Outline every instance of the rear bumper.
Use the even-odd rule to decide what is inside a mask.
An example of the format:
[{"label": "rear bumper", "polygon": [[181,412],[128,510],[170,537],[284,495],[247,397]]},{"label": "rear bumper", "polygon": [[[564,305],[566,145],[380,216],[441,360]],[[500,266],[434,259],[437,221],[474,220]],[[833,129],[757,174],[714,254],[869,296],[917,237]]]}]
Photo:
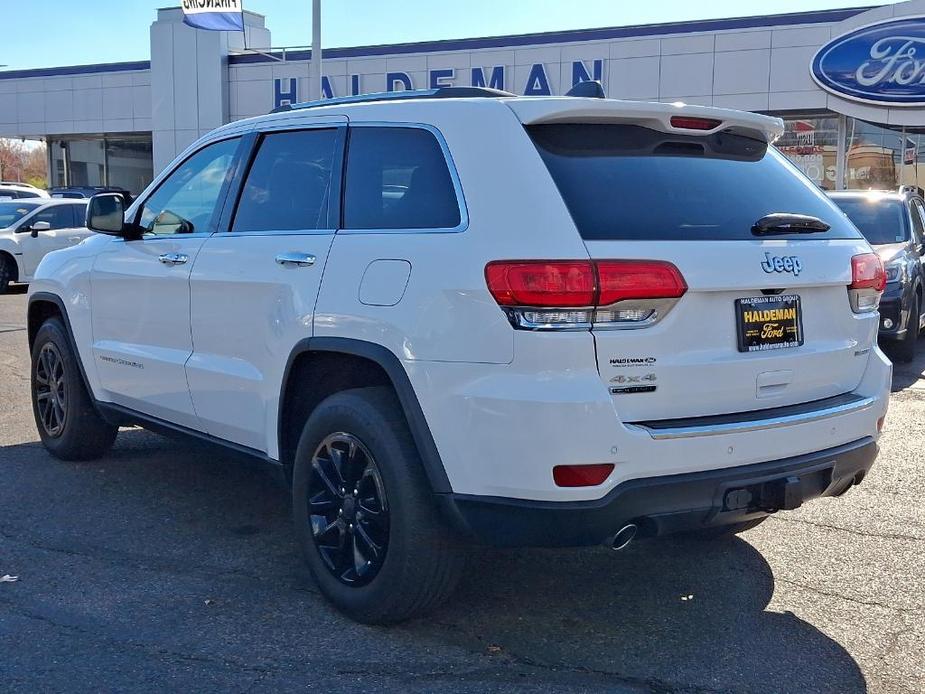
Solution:
[{"label": "rear bumper", "polygon": [[849,444],[792,458],[723,469],[629,480],[620,484],[600,500],[569,502],[537,501],[457,494],[440,497],[447,513],[465,533],[483,543],[498,546],[584,546],[608,542],[618,530],[628,523],[635,523],[643,536],[656,536],[680,531],[731,524],[765,516],[780,510],[792,509],[814,498],[839,495],[861,481],[873,464],[878,452],[873,438],[864,438]]}]

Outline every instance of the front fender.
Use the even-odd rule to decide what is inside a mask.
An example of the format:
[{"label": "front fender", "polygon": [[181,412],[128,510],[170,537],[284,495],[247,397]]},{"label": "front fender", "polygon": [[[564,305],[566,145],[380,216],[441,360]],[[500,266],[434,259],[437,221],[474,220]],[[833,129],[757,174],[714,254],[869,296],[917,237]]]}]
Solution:
[{"label": "front fender", "polygon": [[95,257],[101,245],[110,239],[102,237],[95,237],[82,244],[46,255],[39,265],[29,288],[29,308],[30,312],[37,301],[48,301],[57,305],[64,315],[65,323],[71,333],[74,347],[83,367],[88,387],[92,396],[98,399],[101,389],[93,358],[90,295],[90,277]]}]

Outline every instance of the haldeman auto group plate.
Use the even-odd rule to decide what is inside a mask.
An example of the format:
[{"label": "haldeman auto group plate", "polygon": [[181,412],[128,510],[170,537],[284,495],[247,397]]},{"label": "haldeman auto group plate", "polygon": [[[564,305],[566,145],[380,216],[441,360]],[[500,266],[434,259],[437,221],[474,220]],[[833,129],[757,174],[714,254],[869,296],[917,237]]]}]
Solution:
[{"label": "haldeman auto group plate", "polygon": [[796,295],[777,295],[736,299],[735,303],[737,324],[738,349],[742,352],[751,352],[787,348],[800,346],[804,343],[800,298]]}]

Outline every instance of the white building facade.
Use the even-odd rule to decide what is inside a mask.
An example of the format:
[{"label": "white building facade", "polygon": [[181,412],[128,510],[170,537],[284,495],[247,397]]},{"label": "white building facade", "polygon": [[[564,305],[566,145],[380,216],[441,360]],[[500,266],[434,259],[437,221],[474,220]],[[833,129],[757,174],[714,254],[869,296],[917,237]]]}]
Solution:
[{"label": "white building facade", "polygon": [[[527,95],[563,94],[580,80],[600,80],[608,97],[711,105],[773,114],[784,118],[788,128],[778,147],[824,188],[892,188],[902,184],[919,185],[925,185],[925,62],[914,60],[916,47],[925,56],[925,0],[914,0],[880,7],[397,45],[330,49],[323,53],[323,91],[326,98],[374,92],[454,86],[487,86]],[[197,137],[224,123],[268,112],[281,104],[308,100],[309,51],[245,52],[243,34],[199,31],[184,25],[179,8],[159,10],[151,28],[150,61],[0,72],[0,137],[44,138],[49,143],[49,185],[116,185],[138,193],[152,176]],[[272,41],[263,16],[246,12],[247,46],[271,46]]]}]

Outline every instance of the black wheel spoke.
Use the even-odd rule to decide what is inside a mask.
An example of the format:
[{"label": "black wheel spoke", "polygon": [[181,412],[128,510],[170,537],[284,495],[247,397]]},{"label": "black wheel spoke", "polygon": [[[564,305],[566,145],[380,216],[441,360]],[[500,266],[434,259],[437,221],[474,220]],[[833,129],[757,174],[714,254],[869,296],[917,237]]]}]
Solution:
[{"label": "black wheel spoke", "polygon": [[374,542],[364,527],[362,523],[358,523],[355,527],[355,536],[359,542],[358,544],[362,544],[365,549],[364,558],[368,558],[371,560],[378,560],[382,552],[382,547]]}]

